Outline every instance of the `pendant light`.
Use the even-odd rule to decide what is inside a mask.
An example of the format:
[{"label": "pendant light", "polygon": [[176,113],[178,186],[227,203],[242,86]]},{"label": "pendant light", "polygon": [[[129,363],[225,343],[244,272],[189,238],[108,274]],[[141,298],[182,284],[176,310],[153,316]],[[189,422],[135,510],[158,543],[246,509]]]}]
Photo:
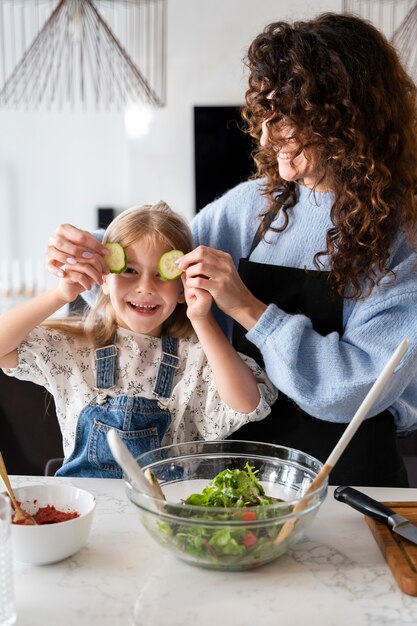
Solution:
[{"label": "pendant light", "polygon": [[138,103],[160,108],[165,104],[166,90],[166,0],[0,0],[0,108],[40,109],[90,107],[107,110],[125,108],[126,104]]}]

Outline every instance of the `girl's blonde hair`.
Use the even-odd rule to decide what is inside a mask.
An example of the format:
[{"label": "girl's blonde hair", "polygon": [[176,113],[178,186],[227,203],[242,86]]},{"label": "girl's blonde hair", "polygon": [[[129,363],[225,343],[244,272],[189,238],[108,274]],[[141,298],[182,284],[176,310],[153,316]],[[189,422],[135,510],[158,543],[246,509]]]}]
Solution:
[{"label": "girl's blonde hair", "polygon": [[[146,205],[139,207],[134,207],[125,211],[115,218],[105,231],[102,243],[109,243],[118,242],[125,248],[144,238],[154,244],[162,242],[169,248],[182,250],[185,254],[191,251],[194,245],[191,232],[185,220],[171,209],[165,202],[161,201],[153,205]],[[117,327],[116,316],[108,296],[100,288],[96,302],[83,319],[78,318],[48,322],[48,326],[60,329],[79,336],[86,336],[96,348],[110,344],[113,340]],[[186,303],[179,303],[168,319],[164,322],[162,332],[174,336],[180,337],[189,334],[192,330],[191,324],[186,314]]]}]

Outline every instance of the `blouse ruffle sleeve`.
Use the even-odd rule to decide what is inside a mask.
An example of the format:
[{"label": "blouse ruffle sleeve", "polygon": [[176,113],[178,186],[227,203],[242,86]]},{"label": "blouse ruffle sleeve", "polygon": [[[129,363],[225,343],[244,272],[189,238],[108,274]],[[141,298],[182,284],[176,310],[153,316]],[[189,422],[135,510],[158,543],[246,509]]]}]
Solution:
[{"label": "blouse ruffle sleeve", "polygon": [[53,393],[54,389],[53,380],[53,372],[57,373],[58,362],[62,362],[64,347],[62,334],[56,331],[42,327],[37,327],[32,330],[24,341],[17,347],[18,357],[18,365],[14,368],[3,369],[5,374],[21,380],[30,381],[45,387],[49,391]]},{"label": "blouse ruffle sleeve", "polygon": [[187,380],[187,373],[181,384],[182,392],[188,396],[181,398],[187,402],[187,415],[180,427],[182,434],[181,438],[183,441],[197,439],[213,440],[226,438],[246,423],[263,420],[271,411],[271,406],[276,400],[278,393],[276,389],[263,371],[254,360],[244,355],[240,355],[245,362],[255,375],[260,395],[257,407],[250,413],[243,413],[235,411],[222,401],[216,388],[212,371],[202,351],[201,357],[194,370],[193,375],[195,386],[191,385],[191,377]]}]

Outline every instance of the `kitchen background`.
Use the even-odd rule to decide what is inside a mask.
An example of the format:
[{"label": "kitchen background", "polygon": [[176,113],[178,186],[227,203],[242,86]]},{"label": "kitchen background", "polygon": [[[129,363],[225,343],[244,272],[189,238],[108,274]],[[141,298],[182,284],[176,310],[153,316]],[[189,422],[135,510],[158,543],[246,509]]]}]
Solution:
[{"label": "kitchen background", "polygon": [[[166,0],[166,105],[160,108],[143,107],[139,116],[132,120],[131,111],[123,110],[114,111],[96,110],[93,105],[33,110],[22,106],[19,110],[0,108],[0,310],[54,283],[55,279],[45,273],[43,256],[48,237],[60,222],[70,222],[90,231],[98,226],[98,207],[110,207],[118,211],[134,205],[163,199],[190,220],[196,211],[195,156],[199,162],[198,175],[204,182],[205,200],[213,199],[220,191],[209,183],[215,181],[227,186],[223,173],[234,170],[234,176],[239,178],[239,171],[232,167],[239,155],[229,153],[211,130],[198,144],[200,155],[195,154],[194,107],[240,106],[244,100],[246,77],[242,60],[251,41],[267,23],[281,19],[305,19],[326,11],[352,10],[373,21],[390,37],[395,26],[414,8],[411,36],[416,41],[416,0],[286,0]],[[8,442],[6,460],[12,473],[42,473],[45,461],[52,456],[61,456],[61,440],[52,404],[41,389],[35,385],[22,391],[21,383],[1,376],[0,384],[0,439]],[[5,25],[5,12],[0,15],[0,38],[4,34],[0,49],[0,77],[12,35]],[[408,454],[417,485],[417,459],[414,442],[403,444],[403,451]],[[3,11],[25,3],[0,0]],[[226,153],[226,160],[213,171],[208,165],[211,159],[215,168],[218,160]],[[26,4],[39,6],[47,0],[25,0]],[[207,139],[213,137],[211,153],[205,152]],[[158,0],[139,0],[143,4]],[[206,113],[200,108],[198,115]],[[414,63],[417,67],[414,47]]]},{"label": "kitchen background", "polygon": [[[394,4],[400,19],[413,3],[408,0],[362,0],[347,2],[340,0],[319,0],[313,3],[304,0],[167,0],[166,9],[167,46],[166,51],[166,105],[161,108],[145,109],[141,112],[144,129],[127,130],[128,113],[123,110],[109,112],[79,105],[73,110],[53,108],[49,111],[28,109],[10,110],[0,107],[0,260],[16,259],[36,275],[37,282],[42,283],[42,258],[48,237],[60,222],[71,222],[85,229],[94,229],[97,225],[97,207],[111,207],[120,210],[137,203],[153,202],[162,198],[189,219],[195,213],[194,122],[193,107],[204,105],[239,105],[243,103],[246,80],[243,58],[248,45],[267,23],[280,19],[304,19],[325,11],[356,10],[377,22],[388,21]],[[11,0],[2,0],[5,12]],[[0,283],[3,275],[0,262]]]},{"label": "kitchen background", "polygon": [[0,259],[27,259],[35,267],[35,260],[42,258],[48,237],[60,222],[71,222],[85,229],[94,229],[97,224],[97,207],[113,207],[120,210],[137,203],[152,202],[162,198],[190,219],[195,211],[193,114],[194,105],[241,105],[246,84],[242,59],[251,40],[268,22],[284,18],[305,18],[324,11],[341,11],[341,0],[320,0],[313,3],[305,0],[167,0],[167,32],[166,69],[167,81],[166,106],[145,111],[144,116],[150,115],[147,132],[139,137],[130,137],[126,129],[125,111],[97,111],[90,105],[86,111],[81,105],[74,110],[7,110],[0,108]]}]

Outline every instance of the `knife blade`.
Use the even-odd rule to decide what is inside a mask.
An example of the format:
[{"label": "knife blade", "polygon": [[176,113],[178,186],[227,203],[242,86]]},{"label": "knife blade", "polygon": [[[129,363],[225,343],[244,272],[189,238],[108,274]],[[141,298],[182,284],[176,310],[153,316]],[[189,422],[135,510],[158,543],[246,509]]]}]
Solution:
[{"label": "knife blade", "polygon": [[343,502],[362,513],[371,517],[383,523],[390,528],[393,532],[410,541],[417,545],[417,526],[413,524],[410,520],[396,513],[391,509],[361,492],[351,487],[343,486],[335,488],[334,498],[339,501]]}]

